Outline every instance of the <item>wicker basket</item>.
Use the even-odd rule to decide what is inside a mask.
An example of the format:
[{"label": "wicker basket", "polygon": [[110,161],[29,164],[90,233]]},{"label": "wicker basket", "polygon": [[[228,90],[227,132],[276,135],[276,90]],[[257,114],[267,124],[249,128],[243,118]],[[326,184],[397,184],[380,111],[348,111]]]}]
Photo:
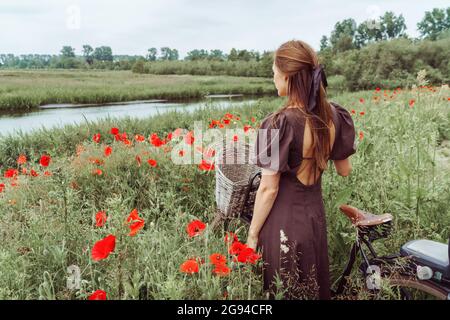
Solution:
[{"label": "wicker basket", "polygon": [[233,218],[238,217],[247,222],[251,221],[256,193],[258,188],[261,174],[261,169],[249,161],[250,157],[251,146],[250,144],[224,140],[216,145],[215,163],[216,167],[216,180],[215,193],[217,208],[223,217],[228,218]]}]

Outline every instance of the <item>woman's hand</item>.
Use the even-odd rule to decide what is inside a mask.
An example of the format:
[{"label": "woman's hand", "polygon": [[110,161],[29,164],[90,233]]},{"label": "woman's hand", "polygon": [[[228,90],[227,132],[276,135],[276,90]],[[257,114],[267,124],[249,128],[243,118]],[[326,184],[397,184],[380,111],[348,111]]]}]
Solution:
[{"label": "woman's hand", "polygon": [[248,236],[246,245],[251,248],[255,250],[256,252],[256,249],[258,241],[258,236],[257,234],[249,233]]}]

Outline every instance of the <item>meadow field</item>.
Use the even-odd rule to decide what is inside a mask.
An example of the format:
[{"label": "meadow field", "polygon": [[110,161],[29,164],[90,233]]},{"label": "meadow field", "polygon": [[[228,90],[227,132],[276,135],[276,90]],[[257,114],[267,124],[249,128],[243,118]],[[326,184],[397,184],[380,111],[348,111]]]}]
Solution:
[{"label": "meadow field", "polygon": [[[193,121],[202,121],[204,128],[246,128],[246,135],[254,134],[262,117],[282,106],[283,99],[265,97],[252,104],[226,109],[209,106],[192,113],[174,112],[143,119],[125,118],[119,121],[107,118],[97,122],[5,137],[0,140],[0,271],[0,299],[86,299],[93,294],[106,294],[107,299],[262,299],[261,259],[242,257],[234,251],[233,235],[222,229],[210,229],[215,207],[213,154],[210,149],[194,147]],[[374,243],[381,253],[397,252],[402,244],[416,237],[446,242],[450,233],[450,91],[448,86],[434,87],[422,85],[414,88],[390,90],[378,89],[342,94],[332,99],[351,111],[357,130],[357,152],[352,158],[353,171],[349,177],[338,176],[331,163],[322,180],[323,197],[327,215],[330,262],[333,280],[339,275],[356,234],[350,223],[338,210],[339,204],[346,203],[373,213],[391,212],[394,217],[393,233],[388,239]],[[162,88],[142,90],[150,80],[161,85],[161,78],[150,75],[125,76],[121,72],[105,73],[105,85],[90,85],[91,72],[83,76],[62,72],[52,80],[56,86],[61,79],[76,87],[82,85],[97,99],[145,99]],[[29,77],[19,72],[9,72],[24,89],[7,88],[9,98],[1,98],[0,106],[14,105],[16,97],[23,96],[28,106],[53,102],[79,102],[76,90],[47,90],[48,80],[41,83],[33,70]],[[271,91],[274,85],[269,80],[251,79],[243,83],[232,77],[211,77],[208,90],[254,90]],[[176,146],[179,157],[186,157],[195,152],[201,153],[204,159],[200,164],[179,165],[172,162],[170,156]],[[237,219],[228,228],[244,244],[248,227]],[[191,92],[195,76],[167,78],[181,82],[184,89],[173,92]],[[384,289],[376,298],[397,299],[393,292]],[[125,77],[120,85],[108,86],[108,77]],[[79,286],[72,286],[74,269],[79,275]],[[39,88],[27,94],[26,82]],[[213,264],[215,258],[224,260],[220,268]],[[358,298],[368,298],[364,290],[360,288]]]},{"label": "meadow field", "polygon": [[208,94],[225,94],[229,93],[242,94],[276,94],[272,79],[253,77],[238,77],[222,75],[218,76],[170,75],[137,74],[130,71],[74,70],[15,70],[1,69],[0,74],[0,111],[26,111],[37,107],[41,105],[57,103],[73,103],[78,104],[85,103],[99,104],[111,102],[122,102],[136,100],[158,99],[179,100],[194,98],[201,98]]}]

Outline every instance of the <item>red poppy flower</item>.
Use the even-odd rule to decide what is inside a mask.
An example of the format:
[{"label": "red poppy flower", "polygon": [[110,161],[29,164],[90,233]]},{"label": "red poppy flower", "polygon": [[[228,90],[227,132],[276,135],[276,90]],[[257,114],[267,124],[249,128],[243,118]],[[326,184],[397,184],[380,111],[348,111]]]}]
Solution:
[{"label": "red poppy flower", "polygon": [[103,174],[103,171],[100,169],[96,169],[94,170],[93,170],[92,174],[94,175],[98,175],[99,176]]},{"label": "red poppy flower", "polygon": [[119,129],[116,127],[112,127],[110,131],[111,134],[115,135],[119,134]]},{"label": "red poppy flower", "polygon": [[152,133],[150,137],[150,142],[153,146],[158,147],[159,147],[165,143],[160,139],[156,133]]},{"label": "red poppy flower", "polygon": [[145,141],[145,137],[142,135],[138,134],[136,135],[135,136],[135,140],[141,142]]},{"label": "red poppy flower", "polygon": [[199,271],[199,265],[197,261],[193,259],[188,259],[190,260],[187,260],[181,264],[180,269],[181,272],[191,274],[200,272]]},{"label": "red poppy flower", "polygon": [[44,174],[46,176],[50,176],[53,174],[49,171],[45,171]]},{"label": "red poppy flower", "polygon": [[101,227],[105,224],[107,220],[107,216],[105,211],[98,211],[95,218],[96,220],[96,227]]},{"label": "red poppy flower", "polygon": [[5,187],[5,184],[4,183],[0,183],[0,193],[4,191]]},{"label": "red poppy flower", "polygon": [[155,167],[157,166],[157,161],[153,159],[148,159],[147,161],[150,166]]},{"label": "red poppy flower", "polygon": [[247,246],[244,244],[238,241],[234,241],[236,242],[233,242],[229,249],[229,253],[233,255],[239,255],[241,251],[245,249]]},{"label": "red poppy flower", "polygon": [[172,136],[173,136],[172,132],[169,132],[167,135],[166,139],[169,141],[172,140]]},{"label": "red poppy flower", "polygon": [[97,290],[91,294],[88,298],[88,300],[106,300],[107,298],[106,296],[106,292],[102,290]]},{"label": "red poppy flower", "polygon": [[107,157],[111,155],[112,151],[112,147],[110,146],[106,146],[104,150],[104,155]]},{"label": "red poppy flower", "polygon": [[214,163],[210,163],[207,161],[203,159],[202,159],[201,163],[198,166],[200,170],[207,171],[214,170],[215,168],[215,167]]},{"label": "red poppy flower", "polygon": [[190,131],[185,135],[184,140],[184,142],[189,145],[192,145],[194,142],[193,132],[191,131]]},{"label": "red poppy flower", "polygon": [[225,125],[229,125],[230,124],[230,120],[228,119],[223,119],[222,121]]},{"label": "red poppy flower", "polygon": [[237,142],[238,140],[238,135],[234,135],[233,137],[233,141]]},{"label": "red poppy flower", "polygon": [[225,243],[233,243],[239,240],[238,239],[238,238],[236,234],[232,232],[227,232],[224,238]]},{"label": "red poppy flower", "polygon": [[36,177],[40,175],[33,169],[30,170],[30,175],[34,177]]},{"label": "red poppy flower", "polygon": [[27,168],[22,168],[22,172],[21,170],[22,174],[27,174]]},{"label": "red poppy flower", "polygon": [[138,216],[138,211],[135,207],[130,213],[127,219],[127,223],[131,225],[129,225],[130,231],[129,236],[133,236],[137,234],[137,232],[143,228],[145,224],[145,220]]},{"label": "red poppy flower", "polygon": [[255,122],[256,121],[255,117],[251,117],[251,122]]},{"label": "red poppy flower", "polygon": [[243,129],[244,131],[245,132],[246,132],[253,127],[249,125],[244,125]]},{"label": "red poppy flower", "polygon": [[381,90],[378,86],[376,89],[377,93],[378,92]]},{"label": "red poppy flower", "polygon": [[364,103],[365,102],[364,98],[361,98],[359,99],[360,103]]},{"label": "red poppy flower", "polygon": [[108,235],[108,236],[96,242],[93,247],[91,253],[92,258],[94,261],[98,261],[104,259],[108,257],[110,253],[114,251],[116,242],[116,237],[113,235]]},{"label": "red poppy flower", "polygon": [[93,135],[93,141],[97,143],[101,142],[100,141],[101,135],[100,133],[97,133]]},{"label": "red poppy flower", "polygon": [[184,150],[180,150],[178,153],[180,157],[184,156],[185,152]]},{"label": "red poppy flower", "polygon": [[27,162],[27,159],[25,155],[20,155],[17,160],[17,162],[19,165],[24,164]]},{"label": "red poppy flower", "polygon": [[188,224],[186,229],[189,236],[189,237],[193,237],[199,235],[206,227],[206,226],[202,221],[198,220],[194,220]]},{"label": "red poppy flower", "polygon": [[126,138],[124,139],[122,139],[123,144],[128,145],[126,146],[131,146],[132,145],[132,141]]},{"label": "red poppy flower", "polygon": [[262,256],[256,253],[255,252],[253,248],[247,247],[245,244],[245,248],[241,249],[237,257],[237,261],[243,263],[248,263],[255,264],[257,260]]},{"label": "red poppy flower", "polygon": [[42,155],[40,159],[40,165],[44,167],[50,166],[49,165],[51,161],[51,157],[48,155]]},{"label": "red poppy flower", "polygon": [[409,102],[409,106],[412,107],[414,106],[415,102],[414,98],[413,100],[412,98]]},{"label": "red poppy flower", "polygon": [[360,113],[361,116],[365,115],[365,113],[366,112],[362,111]]},{"label": "red poppy flower", "polygon": [[209,258],[212,265],[220,264],[225,264],[226,262],[226,257],[224,255],[217,253],[212,253]]},{"label": "red poppy flower", "polygon": [[217,275],[220,276],[225,276],[229,275],[230,271],[230,268],[224,264],[216,264],[215,267],[212,272]]},{"label": "red poppy flower", "polygon": [[209,128],[213,128],[220,124],[220,121],[218,120],[213,119],[213,121],[212,119],[209,125]]},{"label": "red poppy flower", "polygon": [[364,136],[364,134],[361,130],[359,133],[359,139],[362,140]]},{"label": "red poppy flower", "polygon": [[128,137],[126,132],[124,132],[120,134],[121,133],[119,133],[115,135],[115,140],[118,141],[123,141],[128,140]]},{"label": "red poppy flower", "polygon": [[145,222],[146,221],[143,220],[135,222],[130,225],[130,231],[129,236],[135,236],[138,232],[140,230],[144,227]]},{"label": "red poppy flower", "polygon": [[18,170],[16,169],[9,169],[5,171],[4,176],[6,178],[13,178],[17,176],[18,174]]},{"label": "red poppy flower", "polygon": [[353,109],[351,109],[351,113],[354,114],[357,112]]}]

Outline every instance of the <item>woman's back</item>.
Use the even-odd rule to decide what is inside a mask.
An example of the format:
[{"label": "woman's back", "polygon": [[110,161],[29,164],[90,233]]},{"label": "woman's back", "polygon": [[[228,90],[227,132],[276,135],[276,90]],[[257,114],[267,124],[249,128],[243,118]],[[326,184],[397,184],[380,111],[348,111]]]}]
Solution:
[{"label": "woman's back", "polygon": [[[313,140],[312,131],[308,119],[300,109],[291,107],[283,109],[278,115],[274,124],[273,119],[274,113],[269,114],[261,123],[260,129],[267,129],[258,131],[255,153],[255,157],[250,161],[261,167],[265,167],[280,172],[288,172],[297,176],[297,180],[303,185],[308,186],[313,185],[318,182],[321,173],[317,165],[314,178]],[[334,102],[330,102],[332,112],[332,116],[328,126],[331,152],[326,152],[326,160],[333,160],[338,173],[341,174],[337,168],[347,161],[335,161],[338,160],[346,160],[348,157],[356,152],[355,131],[354,123],[351,115],[345,108]],[[279,130],[277,137],[278,146],[273,146],[278,152],[276,155],[268,156],[269,152],[272,148],[271,144],[275,142],[270,136],[271,129],[275,129]]]},{"label": "woman's back", "polygon": [[[297,169],[296,174],[297,179],[304,185],[314,185],[318,180],[321,173],[320,169],[314,166],[314,155],[313,136],[309,122],[309,118],[305,118],[301,110],[297,107],[289,107],[285,109],[286,111],[286,116],[291,119],[289,120],[290,124],[294,127],[297,134],[295,139],[298,139],[297,144],[302,151],[300,155],[300,167]],[[336,128],[332,118],[330,120],[328,126],[330,141],[330,149],[332,150],[335,140]],[[332,104],[330,108],[334,108]],[[295,116],[290,116],[296,113]],[[314,176],[314,170],[316,171]]]}]

